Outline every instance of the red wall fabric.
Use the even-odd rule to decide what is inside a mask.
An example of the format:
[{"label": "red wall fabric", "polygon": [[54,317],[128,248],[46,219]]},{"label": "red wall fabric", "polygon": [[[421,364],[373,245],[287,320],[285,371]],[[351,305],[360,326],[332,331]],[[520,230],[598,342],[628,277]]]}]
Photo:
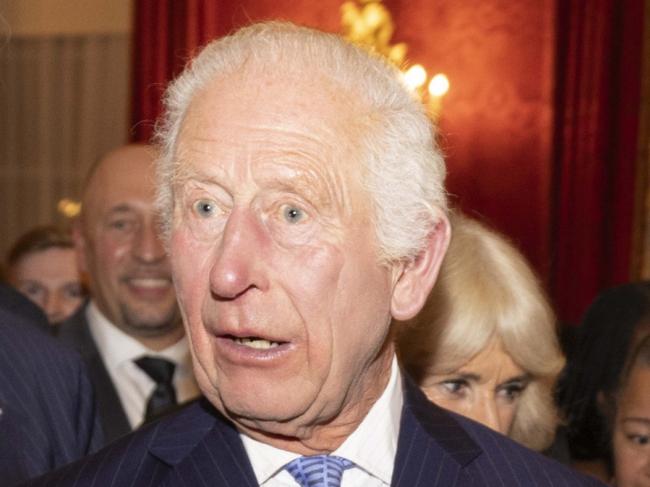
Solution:
[{"label": "red wall fabric", "polygon": [[[466,1],[393,0],[384,2],[392,14],[397,27],[394,39],[409,43],[409,59],[424,65],[431,72],[444,71],[451,78],[452,88],[444,102],[440,141],[448,155],[449,189],[457,204],[466,210],[479,213],[518,242],[537,267],[545,272],[548,266],[548,198],[550,171],[552,95],[553,0],[530,0],[524,1],[494,0]],[[191,15],[190,7],[197,12],[196,3],[212,4],[214,11],[209,14],[219,19],[210,25],[215,36],[255,20],[281,18],[331,31],[340,30],[340,1],[324,0],[319,2],[278,0],[274,1],[244,0],[238,2],[185,0],[173,2],[178,12],[172,18],[169,3],[147,0],[138,2],[140,14],[136,19],[136,43],[141,61],[136,63],[135,70],[142,73],[134,86],[134,125],[139,120],[149,120],[143,125],[137,125],[136,140],[149,137],[151,124],[159,112],[158,99],[165,80],[178,69],[181,56],[170,54],[168,37],[196,21]],[[186,53],[192,43],[181,37],[176,49]],[[526,187],[526,201],[520,201],[521,187]],[[154,73],[152,83],[143,83],[148,73]],[[180,5],[187,5],[185,17],[179,15]],[[162,52],[163,61],[154,62],[157,56]],[[153,31],[146,39],[140,32]]]},{"label": "red wall fabric", "polygon": [[477,214],[511,237],[524,251],[536,267],[546,277],[549,257],[548,239],[550,167],[552,133],[554,4],[552,0],[429,1],[422,0],[391,2],[398,28],[396,36],[410,45],[410,58],[424,64],[431,73],[445,72],[451,80],[451,89],[445,99],[440,124],[440,141],[447,155],[448,171],[448,188],[456,204],[471,214]]},{"label": "red wall fabric", "polygon": [[[454,203],[471,214],[478,215],[512,238],[522,248],[551,290],[563,319],[575,321],[598,288],[625,277],[631,231],[622,215],[633,210],[626,195],[632,195],[633,177],[626,162],[634,161],[629,148],[636,148],[636,110],[632,66],[641,59],[638,50],[623,50],[620,60],[606,49],[614,42],[632,43],[641,27],[632,20],[642,18],[637,9],[606,23],[603,16],[614,12],[617,0],[449,0],[383,0],[397,26],[393,41],[409,43],[408,60],[423,64],[431,74],[442,71],[451,79],[451,90],[445,98],[440,123],[440,141],[448,158],[448,188]],[[178,71],[197,46],[255,20],[283,19],[331,31],[340,31],[340,0],[239,0],[136,0],[133,99],[133,140],[148,140],[160,108],[159,97],[168,79]],[[564,123],[579,111],[582,102],[610,108],[599,113],[598,125],[612,119],[609,136],[602,129],[598,134],[605,142],[591,146],[577,158],[570,155],[588,143],[592,125],[582,123],[571,128]],[[567,28],[585,24],[581,9],[567,5],[588,5],[599,13],[597,17],[604,40],[587,37],[580,39],[582,49],[564,57],[564,43],[569,41]],[[553,94],[571,92],[575,77],[594,73],[613,76],[607,91],[584,91],[580,104]],[[617,236],[607,248],[614,253],[600,277],[589,270],[603,265],[603,248],[580,254],[599,231],[601,236]],[[615,181],[603,178],[598,183],[572,184],[589,163],[612,175],[622,171]],[[585,233],[580,225],[590,214],[595,226]],[[591,48],[608,56],[601,64],[590,53]],[[602,169],[602,154],[607,152],[610,163]],[[575,205],[576,198],[590,202],[583,207]],[[639,6],[644,0],[625,0]],[[594,62],[593,73],[584,70]],[[601,211],[606,199],[608,212]]]},{"label": "red wall fabric", "polygon": [[271,19],[286,20],[330,31],[339,31],[339,3],[332,0],[313,2],[309,0],[241,0],[237,1],[219,0],[135,0],[135,9],[133,34],[131,136],[132,141],[145,141],[150,139],[154,130],[155,121],[161,110],[160,100],[167,82],[180,72],[195,51],[214,38],[225,35],[235,29],[252,22]]},{"label": "red wall fabric", "polygon": [[556,124],[553,190],[551,196],[552,214],[551,239],[554,244],[553,253],[552,290],[556,305],[567,319],[575,322],[600,289],[629,281],[633,228],[635,171],[639,117],[643,20],[643,0],[570,0],[563,3],[558,12],[558,31]]}]

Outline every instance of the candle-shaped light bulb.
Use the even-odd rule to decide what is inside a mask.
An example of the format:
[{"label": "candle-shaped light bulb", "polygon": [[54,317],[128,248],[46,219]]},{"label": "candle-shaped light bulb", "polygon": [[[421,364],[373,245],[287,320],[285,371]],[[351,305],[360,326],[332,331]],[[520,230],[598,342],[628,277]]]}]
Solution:
[{"label": "candle-shaped light bulb", "polygon": [[426,81],[427,75],[426,71],[423,66],[419,64],[415,64],[408,69],[404,74],[404,80],[406,84],[412,91],[416,91],[423,86]]},{"label": "candle-shaped light bulb", "polygon": [[442,97],[448,92],[450,85],[448,78],[443,73],[439,73],[433,76],[428,86],[428,90],[430,95],[436,97]]},{"label": "candle-shaped light bulb", "polygon": [[442,99],[449,89],[450,84],[448,79],[444,74],[440,73],[433,76],[428,86],[429,97],[428,104],[429,114],[435,122],[439,119],[442,107]]}]

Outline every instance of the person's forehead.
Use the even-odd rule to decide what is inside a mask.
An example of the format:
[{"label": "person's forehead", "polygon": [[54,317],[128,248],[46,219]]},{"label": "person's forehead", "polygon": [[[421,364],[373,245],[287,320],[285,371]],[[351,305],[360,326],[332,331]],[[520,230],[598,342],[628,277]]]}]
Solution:
[{"label": "person's forehead", "polygon": [[646,411],[646,417],[650,419],[650,367],[640,366],[635,366],[631,370],[627,385],[624,390],[622,405],[626,410],[637,410]]},{"label": "person's forehead", "polygon": [[[285,134],[288,138],[293,133],[311,135],[313,139],[337,139],[342,143],[347,128],[363,115],[361,108],[352,94],[325,78],[306,79],[297,73],[286,74],[250,72],[246,71],[214,79],[193,96],[181,128],[180,139],[186,136],[199,137],[203,135],[206,139],[219,134],[224,142],[237,143],[228,137],[230,132],[248,136],[252,140],[266,133],[266,129],[275,129],[274,138]],[[240,129],[245,129],[245,134],[240,133]]]},{"label": "person's forehead", "polygon": [[353,143],[353,134],[358,132],[355,117],[362,116],[351,109],[356,104],[346,94],[340,93],[329,83],[291,78],[274,77],[259,79],[252,77],[233,76],[216,80],[194,96],[181,129],[175,155],[177,181],[196,176],[198,161],[204,161],[203,168],[218,177],[239,172],[254,171],[256,181],[284,179],[309,185],[322,181],[333,187],[342,186],[342,180],[360,172],[358,147]]},{"label": "person's forehead", "polygon": [[54,275],[63,274],[76,274],[77,270],[74,249],[69,247],[53,247],[46,249],[37,251],[27,254],[20,260],[16,263],[16,270],[20,272],[28,272],[35,271],[34,275],[42,274],[45,277],[50,277],[50,274]]},{"label": "person's forehead", "polygon": [[96,172],[86,192],[84,203],[84,211],[91,214],[102,213],[114,209],[131,205],[135,207],[153,205],[154,199],[154,173],[151,159],[115,158],[104,163]]}]

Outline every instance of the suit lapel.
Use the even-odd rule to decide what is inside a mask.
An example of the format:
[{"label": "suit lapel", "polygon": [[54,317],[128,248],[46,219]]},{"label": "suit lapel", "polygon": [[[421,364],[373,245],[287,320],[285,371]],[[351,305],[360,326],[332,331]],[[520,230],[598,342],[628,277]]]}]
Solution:
[{"label": "suit lapel", "polygon": [[87,367],[95,392],[98,411],[105,435],[106,444],[118,438],[131,432],[131,427],[114,385],[110,377],[95,343],[90,333],[85,312],[87,306],[83,306],[73,317],[59,327],[58,338],[75,349],[82,355]]},{"label": "suit lapel", "polygon": [[[253,470],[236,428],[209,404],[207,400],[203,399],[191,405],[165,423],[151,443],[149,453],[171,468],[164,485],[178,485],[181,481],[185,485],[215,485],[231,487],[255,487],[257,483]],[[406,377],[404,388],[405,395],[392,483],[392,487],[446,487],[456,485],[467,479],[463,468],[482,453],[481,449],[450,414],[429,402],[419,389]]]},{"label": "suit lapel", "polygon": [[415,385],[405,376],[404,387],[405,395],[394,471],[391,485],[395,487],[454,486],[464,477],[463,467],[481,454],[482,450],[450,415],[430,402]]},{"label": "suit lapel", "polygon": [[157,436],[150,446],[150,453],[166,464],[172,467],[172,472],[166,481],[169,485],[178,485],[178,479],[182,479],[184,485],[213,485],[239,487],[257,487],[257,482],[250,463],[238,433],[234,426],[210,405],[204,398],[188,407],[171,421]]}]

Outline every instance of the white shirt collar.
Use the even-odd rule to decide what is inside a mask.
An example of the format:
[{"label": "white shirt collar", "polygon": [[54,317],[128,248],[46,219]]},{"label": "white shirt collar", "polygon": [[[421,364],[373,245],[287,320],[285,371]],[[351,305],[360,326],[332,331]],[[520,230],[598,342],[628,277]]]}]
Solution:
[{"label": "white shirt collar", "polygon": [[86,316],[91,334],[117,393],[130,425],[134,428],[142,422],[145,412],[148,399],[155,388],[155,381],[132,361],[145,355],[161,357],[173,362],[176,367],[174,372],[173,381],[179,402],[183,402],[196,397],[199,393],[197,385],[193,377],[190,354],[187,341],[185,337],[166,349],[158,351],[150,350],[138,341],[115,326],[102,314],[92,300],[86,310]]},{"label": "white shirt collar", "polygon": [[[390,379],[383,393],[357,428],[332,455],[340,456],[354,462],[356,467],[361,469],[371,476],[377,478],[387,485],[391,482],[398,439],[403,400],[401,374],[395,356],[392,363]],[[281,471],[285,465],[299,456],[298,454],[281,450],[241,434],[241,437],[259,484],[262,485]]]},{"label": "white shirt collar", "polygon": [[89,326],[90,332],[106,366],[109,371],[116,369],[125,363],[130,362],[144,355],[153,355],[167,359],[177,364],[179,374],[184,375],[191,372],[189,350],[185,335],[177,342],[168,348],[158,351],[154,351],[146,347],[141,343],[112,324],[98,308],[92,299],[86,310],[86,316]]}]

